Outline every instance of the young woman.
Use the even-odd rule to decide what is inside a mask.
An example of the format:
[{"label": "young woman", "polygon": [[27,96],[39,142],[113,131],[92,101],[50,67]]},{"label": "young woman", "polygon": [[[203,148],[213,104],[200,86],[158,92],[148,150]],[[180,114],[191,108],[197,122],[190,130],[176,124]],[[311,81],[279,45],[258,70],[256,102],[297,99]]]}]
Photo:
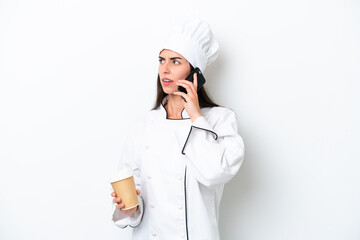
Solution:
[{"label": "young woman", "polygon": [[[113,202],[117,204],[113,217],[114,224],[122,228],[129,226],[134,228],[133,239],[172,239],[210,240],[220,239],[218,228],[219,206],[224,184],[230,180],[237,172],[243,160],[244,152],[244,144],[237,131],[237,121],[234,112],[226,108],[218,106],[208,96],[203,87],[197,92],[197,75],[194,73],[194,83],[185,80],[193,68],[197,67],[202,71],[218,56],[218,45],[212,34],[208,25],[204,21],[191,19],[174,28],[160,52],[159,62],[157,98],[154,109],[132,127],[122,153],[119,168],[129,168],[133,170],[140,206],[127,210],[121,210],[124,206],[118,196],[112,192]],[[187,94],[178,91],[179,85],[187,90]]]}]

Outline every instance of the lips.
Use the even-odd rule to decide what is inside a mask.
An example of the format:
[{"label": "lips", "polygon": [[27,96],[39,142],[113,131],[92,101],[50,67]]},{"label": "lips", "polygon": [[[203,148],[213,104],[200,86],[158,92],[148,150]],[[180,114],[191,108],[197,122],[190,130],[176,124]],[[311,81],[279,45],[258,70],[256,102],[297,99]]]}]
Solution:
[{"label": "lips", "polygon": [[167,78],[163,78],[162,81],[163,85],[167,86],[168,85],[172,83],[173,81],[172,80]]}]

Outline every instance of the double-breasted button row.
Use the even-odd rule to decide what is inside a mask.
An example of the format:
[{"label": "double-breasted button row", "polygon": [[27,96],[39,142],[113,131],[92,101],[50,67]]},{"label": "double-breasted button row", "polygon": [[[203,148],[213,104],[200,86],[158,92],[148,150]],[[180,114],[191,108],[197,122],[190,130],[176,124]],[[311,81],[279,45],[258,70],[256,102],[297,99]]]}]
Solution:
[{"label": "double-breasted button row", "polygon": [[[154,231],[152,231],[151,234],[154,238],[155,237],[157,236],[157,233]],[[185,232],[184,234],[183,232],[180,236],[181,239],[184,239],[186,236]]]},{"label": "double-breasted button row", "polygon": [[[176,178],[180,181],[184,180],[183,179],[183,176],[182,175],[178,175]],[[151,175],[148,175],[147,178],[149,180],[153,179],[152,178]]]}]

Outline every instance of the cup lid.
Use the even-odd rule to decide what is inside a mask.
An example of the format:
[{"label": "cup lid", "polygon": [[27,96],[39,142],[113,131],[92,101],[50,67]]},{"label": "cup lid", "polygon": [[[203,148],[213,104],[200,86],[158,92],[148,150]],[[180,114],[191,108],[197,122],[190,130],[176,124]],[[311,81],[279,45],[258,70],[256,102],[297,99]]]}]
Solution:
[{"label": "cup lid", "polygon": [[122,169],[121,169],[113,174],[110,179],[111,184],[112,183],[115,182],[131,177],[133,174],[131,170],[132,169],[126,168]]}]

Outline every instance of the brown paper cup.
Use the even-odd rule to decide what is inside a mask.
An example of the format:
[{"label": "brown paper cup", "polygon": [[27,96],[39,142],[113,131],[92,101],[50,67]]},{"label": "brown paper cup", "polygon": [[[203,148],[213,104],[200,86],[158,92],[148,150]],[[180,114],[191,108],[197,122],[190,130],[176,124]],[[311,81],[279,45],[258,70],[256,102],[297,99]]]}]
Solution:
[{"label": "brown paper cup", "polygon": [[111,179],[111,184],[113,189],[117,196],[121,198],[121,202],[125,204],[125,207],[121,210],[126,210],[130,209],[139,205],[138,198],[136,191],[135,183],[132,174],[131,170],[127,169],[118,172],[114,174],[114,175]]}]

